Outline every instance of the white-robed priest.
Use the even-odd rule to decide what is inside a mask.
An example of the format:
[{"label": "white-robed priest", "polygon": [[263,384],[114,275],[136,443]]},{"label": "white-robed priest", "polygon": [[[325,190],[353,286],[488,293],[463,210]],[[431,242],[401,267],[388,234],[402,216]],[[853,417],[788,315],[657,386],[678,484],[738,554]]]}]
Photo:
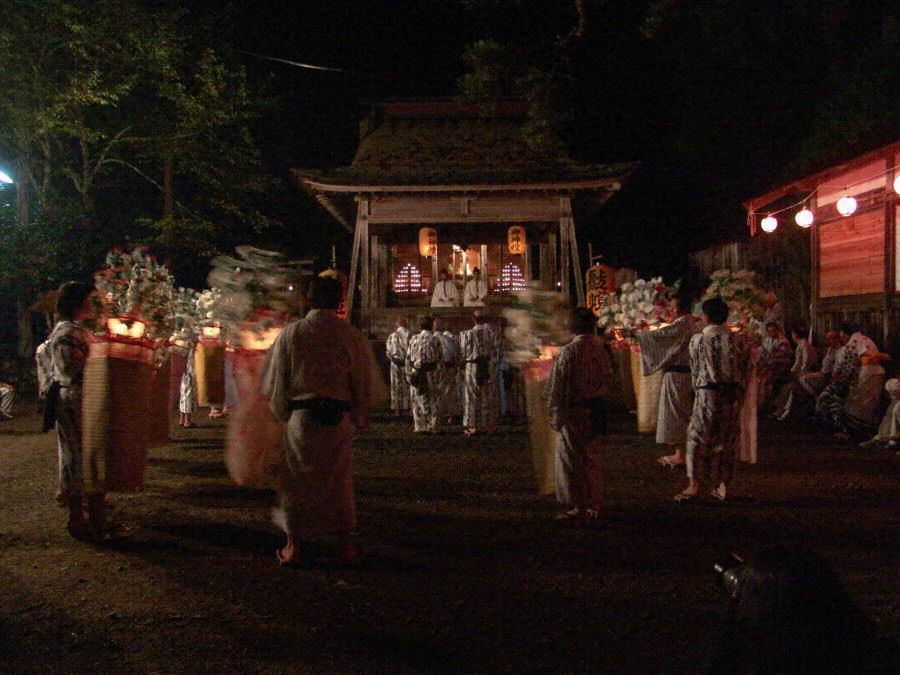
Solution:
[{"label": "white-robed priest", "polygon": [[441,270],[439,279],[435,285],[432,296],[431,303],[431,307],[454,307],[458,305],[458,290],[453,280],[449,278],[447,270]]},{"label": "white-robed priest", "polygon": [[302,537],[332,534],[337,536],[337,560],[343,563],[354,563],[360,556],[350,534],[357,523],[351,462],[351,442],[354,429],[365,429],[369,422],[369,410],[383,386],[368,341],[359,331],[337,316],[336,309],[343,295],[340,282],[331,278],[316,277],[311,280],[308,295],[311,309],[305,317],[288,325],[269,350],[261,373],[261,391],[274,415],[285,422],[284,461],[277,480],[279,503],[274,520],[286,531],[286,545],[276,553],[282,566],[300,561]]},{"label": "white-robed priest", "polygon": [[644,330],[634,334],[640,346],[644,376],[663,371],[656,432],[656,443],[673,446],[675,453],[660,457],[658,462],[671,468],[685,464],[685,445],[694,402],[694,392],[691,379],[689,345],[692,337],[702,329],[700,320],[691,314],[692,298],[685,288],[669,301],[676,316],[671,324],[654,331]]},{"label": "white-robed priest", "polygon": [[473,271],[471,280],[467,282],[464,292],[464,306],[473,307],[481,307],[485,306],[485,301],[488,295],[489,291],[487,282],[482,279],[480,268],[475,267]]}]

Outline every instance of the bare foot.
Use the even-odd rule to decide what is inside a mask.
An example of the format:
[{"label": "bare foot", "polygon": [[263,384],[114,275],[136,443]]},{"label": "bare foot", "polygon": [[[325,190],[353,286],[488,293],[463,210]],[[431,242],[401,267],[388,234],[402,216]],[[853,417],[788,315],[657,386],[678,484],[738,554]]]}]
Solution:
[{"label": "bare foot", "polygon": [[280,567],[298,563],[299,561],[299,553],[296,547],[291,542],[283,548],[276,551],[276,556]]}]

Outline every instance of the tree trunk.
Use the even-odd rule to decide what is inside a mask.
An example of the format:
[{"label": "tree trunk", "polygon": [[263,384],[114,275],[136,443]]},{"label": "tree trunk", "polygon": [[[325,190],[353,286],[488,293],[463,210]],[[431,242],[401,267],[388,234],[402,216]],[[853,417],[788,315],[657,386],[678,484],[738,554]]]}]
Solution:
[{"label": "tree trunk", "polygon": [[173,164],[171,158],[164,159],[164,166],[163,195],[164,199],[163,204],[163,217],[167,218],[173,215],[174,209],[173,168]]},{"label": "tree trunk", "polygon": [[16,189],[18,224],[21,230],[27,229],[30,224],[30,206],[29,185],[27,161],[24,157],[20,155],[17,161]]},{"label": "tree trunk", "polygon": [[18,291],[16,299],[17,323],[18,356],[23,357],[29,357],[33,355],[34,350],[31,320],[31,316],[26,303],[22,295],[22,291]]}]

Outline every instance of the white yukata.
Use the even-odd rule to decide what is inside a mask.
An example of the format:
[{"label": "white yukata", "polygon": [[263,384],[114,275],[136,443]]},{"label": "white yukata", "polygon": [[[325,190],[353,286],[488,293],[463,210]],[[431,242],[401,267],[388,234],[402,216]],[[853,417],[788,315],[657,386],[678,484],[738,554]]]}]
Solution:
[{"label": "white yukata", "polygon": [[196,411],[197,406],[196,401],[195,370],[194,362],[195,358],[194,353],[194,345],[192,344],[189,350],[186,362],[185,372],[183,373],[180,384],[179,407],[180,414],[191,414]]},{"label": "white yukata", "polygon": [[733,478],[738,444],[744,374],[744,359],[739,338],[725,326],[709,325],[691,339],[689,348],[692,380],[696,392],[686,448],[686,469],[688,478],[709,478],[728,485]]},{"label": "white yukata", "polygon": [[603,398],[607,395],[611,371],[608,355],[602,344],[592,335],[579,335],[561,349],[554,362],[544,395],[548,402],[551,427],[558,432],[556,447],[556,498],[566,509],[601,510],[603,501],[602,469],[599,451],[601,439],[598,416],[603,416]]},{"label": "white yukata", "polygon": [[656,443],[678,446],[684,446],[693,408],[694,396],[690,369],[689,344],[692,337],[702,329],[701,321],[691,314],[677,317],[672,324],[654,331],[643,330],[636,334],[640,347],[644,375],[650,375],[660,370],[664,371],[661,387],[656,434]]},{"label": "white yukata", "polygon": [[431,432],[437,431],[443,380],[442,364],[443,352],[441,342],[433,331],[423,330],[412,337],[409,342],[406,361],[406,376],[409,384],[415,432]]},{"label": "white yukata", "polygon": [[[304,318],[287,325],[269,350],[262,367],[260,382],[262,395],[268,400],[270,409],[277,418],[285,422],[285,458],[276,481],[279,503],[273,514],[275,522],[291,535],[304,536],[349,531],[357,525],[351,463],[351,445],[353,426],[362,427],[368,425],[368,412],[382,386],[368,342],[360,332],[338,317],[334,310],[313,309]],[[332,419],[310,408],[316,403],[332,406]]]},{"label": "white yukata", "polygon": [[482,279],[473,279],[466,283],[464,294],[464,306],[471,307],[481,307],[485,306],[485,300],[488,294],[488,285],[486,281]]},{"label": "white yukata", "polygon": [[404,370],[409,339],[409,332],[406,328],[398,327],[388,338],[386,342],[386,355],[390,363],[390,387],[391,409],[395,411],[405,411],[410,409],[410,389],[406,379]]},{"label": "white yukata", "polygon": [[861,358],[867,355],[872,356],[878,353],[878,348],[872,340],[860,332],[855,332],[837,354],[832,379],[819,396],[816,403],[816,414],[841,431],[848,432],[852,430],[871,433],[878,422],[878,412],[882,387],[884,380],[884,369],[877,363],[862,365]]},{"label": "white yukata", "polygon": [[431,307],[454,307],[458,305],[458,290],[455,284],[452,280],[439,280],[436,285],[433,292],[431,302]]},{"label": "white yukata", "polygon": [[497,422],[499,405],[496,383],[492,381],[496,371],[495,359],[498,353],[497,336],[487,324],[481,324],[460,333],[461,358],[464,364],[464,395],[463,426],[467,428],[493,430]]},{"label": "white yukata", "polygon": [[454,336],[448,331],[435,334],[441,343],[443,364],[440,390],[439,414],[444,417],[453,417],[460,414],[460,407],[458,381],[459,365],[459,345]]}]

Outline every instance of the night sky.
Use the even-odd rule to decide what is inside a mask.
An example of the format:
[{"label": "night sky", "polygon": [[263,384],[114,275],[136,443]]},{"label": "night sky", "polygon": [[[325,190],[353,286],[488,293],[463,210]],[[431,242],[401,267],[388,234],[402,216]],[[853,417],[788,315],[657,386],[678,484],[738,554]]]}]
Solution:
[{"label": "night sky", "polygon": [[[636,266],[642,274],[681,272],[687,251],[745,236],[742,201],[800,170],[890,141],[897,131],[897,87],[885,86],[896,72],[898,12],[893,3],[826,0],[819,2],[667,2],[587,1],[587,32],[565,50],[564,104],[571,115],[563,134],[576,158],[592,162],[640,160],[642,166],[623,191],[593,218],[576,223],[584,250],[589,241],[614,264]],[[529,2],[514,0],[421,0],[416,2],[332,0],[328,2],[235,2],[222,14],[218,3],[196,3],[195,16],[214,23],[210,35],[248,69],[255,83],[279,104],[254,130],[270,173],[281,179],[283,189],[272,195],[271,207],[288,232],[303,231],[302,251],[323,257],[334,242],[346,255],[350,240],[333,220],[291,182],[290,167],[325,168],[349,164],[358,141],[358,124],[372,101],[385,98],[456,96],[465,46],[481,38],[516,45],[534,65],[549,67],[561,54],[553,44],[571,31],[578,21],[575,1]],[[345,69],[346,73],[305,70],[263,60],[246,52]],[[658,22],[647,18],[662,7]]]}]

